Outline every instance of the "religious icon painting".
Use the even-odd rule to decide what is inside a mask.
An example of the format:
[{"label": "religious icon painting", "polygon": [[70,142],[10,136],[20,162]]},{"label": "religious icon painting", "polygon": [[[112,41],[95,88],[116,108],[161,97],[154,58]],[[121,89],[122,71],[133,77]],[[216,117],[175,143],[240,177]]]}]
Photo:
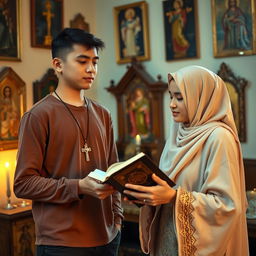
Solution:
[{"label": "religious icon painting", "polygon": [[212,0],[212,17],[213,39],[213,43],[214,57],[241,56],[246,55],[250,55],[255,53],[256,47],[256,40],[255,35],[256,31],[255,24],[255,17],[253,13],[255,9],[254,0]]},{"label": "religious icon painting", "polygon": [[70,21],[70,27],[72,28],[76,28],[84,30],[88,32],[90,32],[89,25],[85,20],[84,16],[80,13],[79,13],[75,15],[74,19]]},{"label": "religious icon painting", "polygon": [[17,148],[18,142],[18,131],[20,120],[26,109],[26,95],[25,84],[23,80],[14,72],[12,68],[8,67],[1,67],[0,70],[0,150],[6,150],[13,149]]},{"label": "religious icon painting", "polygon": [[127,125],[128,129],[127,134],[127,138],[131,139],[136,137],[138,133],[143,141],[152,141],[152,133],[151,129],[152,125],[151,108],[151,101],[152,95],[147,89],[142,80],[136,77],[133,81],[132,86],[130,86],[129,90],[126,97],[125,97]]},{"label": "religious icon painting", "polygon": [[20,61],[20,0],[2,0],[0,3],[0,60]]},{"label": "religious icon painting", "polygon": [[200,57],[199,48],[199,42],[198,19],[198,13],[197,0],[168,0],[163,2],[164,27],[165,35],[165,44],[166,60],[169,61],[198,58]]},{"label": "religious icon painting", "polygon": [[51,68],[47,70],[47,71],[43,76],[41,80],[36,80],[38,81],[33,82],[33,95],[34,103],[35,103],[43,98],[49,94],[53,93],[57,87],[58,83],[58,79],[55,73],[54,69]]},{"label": "religious icon painting", "polygon": [[230,67],[228,67],[226,63],[223,62],[220,66],[220,68],[218,72],[217,73],[222,79],[225,83],[230,97],[232,111],[237,130],[240,142],[246,142],[247,137],[246,126],[246,102],[245,91],[247,84],[248,86],[248,81],[244,78],[241,77],[234,74]]},{"label": "religious icon painting", "polygon": [[119,82],[115,85],[113,80],[107,90],[116,97],[117,103],[117,116],[123,118],[118,118],[118,138],[117,145],[119,157],[124,160],[128,159],[141,150],[153,159],[156,163],[160,160],[160,155],[164,146],[165,141],[164,136],[164,122],[163,111],[164,93],[168,88],[167,83],[163,82],[160,75],[158,76],[156,81],[145,69],[140,62],[133,61]]},{"label": "religious icon painting", "polygon": [[116,60],[118,64],[126,63],[130,63],[134,57],[139,61],[150,60],[149,44],[148,27],[148,14],[147,3],[144,1],[121,6],[114,7],[114,12],[115,35],[116,49]]},{"label": "religious icon painting", "polygon": [[63,28],[63,0],[31,0],[31,46],[41,48],[51,48],[51,44],[52,40]]}]

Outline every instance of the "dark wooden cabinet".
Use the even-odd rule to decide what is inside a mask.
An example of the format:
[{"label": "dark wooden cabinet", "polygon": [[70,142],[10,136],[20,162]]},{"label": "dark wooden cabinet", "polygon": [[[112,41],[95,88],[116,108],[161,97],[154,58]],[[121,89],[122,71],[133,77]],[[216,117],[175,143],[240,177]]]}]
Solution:
[{"label": "dark wooden cabinet", "polygon": [[124,202],[123,201],[124,215],[124,219],[122,227],[122,233],[120,247],[118,256],[142,256],[147,255],[142,252],[142,251],[140,247],[139,234],[139,209],[137,206],[128,204]]},{"label": "dark wooden cabinet", "polygon": [[1,256],[35,256],[35,230],[33,218],[32,216],[31,207],[26,207],[22,208],[17,208],[10,210],[0,209],[0,246]]},{"label": "dark wooden cabinet", "polygon": [[248,232],[249,242],[250,255],[256,255],[256,219],[247,219]]}]

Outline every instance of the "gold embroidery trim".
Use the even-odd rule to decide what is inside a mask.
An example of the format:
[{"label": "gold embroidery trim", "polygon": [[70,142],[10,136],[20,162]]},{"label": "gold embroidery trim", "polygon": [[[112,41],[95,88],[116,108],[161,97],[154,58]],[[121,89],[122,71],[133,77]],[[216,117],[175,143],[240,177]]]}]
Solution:
[{"label": "gold embroidery trim", "polygon": [[182,256],[191,256],[195,255],[196,248],[194,244],[196,240],[194,237],[195,229],[192,224],[193,218],[192,213],[194,209],[192,205],[192,203],[194,200],[192,193],[185,191],[181,190],[181,192],[179,198],[178,217],[180,228],[181,244],[182,252]]}]

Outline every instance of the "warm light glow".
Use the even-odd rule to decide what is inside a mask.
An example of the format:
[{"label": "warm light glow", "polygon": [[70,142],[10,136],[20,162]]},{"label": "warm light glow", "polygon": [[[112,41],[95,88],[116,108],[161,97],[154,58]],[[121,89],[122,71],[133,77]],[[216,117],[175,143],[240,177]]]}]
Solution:
[{"label": "warm light glow", "polygon": [[[17,151],[16,149],[12,150],[8,150],[0,151],[0,208],[5,206],[6,204],[6,196],[7,184],[6,185],[7,178],[6,176],[8,171],[9,174],[10,182],[10,187],[12,190],[13,184],[14,175],[15,169],[15,163],[16,159]],[[11,200],[12,202],[16,202],[21,199],[17,199],[13,192],[12,194],[11,192]]]},{"label": "warm light glow", "polygon": [[139,146],[141,145],[141,138],[139,134],[137,134],[135,138],[136,145]]}]

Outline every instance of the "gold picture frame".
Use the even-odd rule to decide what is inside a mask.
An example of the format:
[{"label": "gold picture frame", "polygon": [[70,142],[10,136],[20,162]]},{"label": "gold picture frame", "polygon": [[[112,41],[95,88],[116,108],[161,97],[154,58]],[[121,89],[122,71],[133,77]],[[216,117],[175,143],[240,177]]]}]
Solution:
[{"label": "gold picture frame", "polygon": [[256,39],[255,16],[254,12],[255,8],[255,4],[254,0],[246,0],[240,1],[236,0],[232,1],[228,0],[211,0],[212,9],[213,46],[214,57],[218,58],[219,57],[236,56],[251,55],[256,53]]},{"label": "gold picture frame", "polygon": [[197,0],[188,0],[185,2],[177,0],[167,0],[163,2],[164,27],[165,37],[165,45],[166,61],[172,61],[192,59],[196,59],[200,58],[200,44],[198,22],[198,4]]},{"label": "gold picture frame", "polygon": [[84,30],[88,32],[90,32],[89,24],[86,21],[85,23],[85,19],[84,17],[81,13],[77,13],[79,14],[76,14],[73,20],[70,20],[70,27],[72,28],[76,28]]},{"label": "gold picture frame", "polygon": [[238,133],[240,142],[246,142],[246,136],[247,138],[246,129],[246,120],[245,99],[245,88],[249,82],[245,79],[240,77],[235,76],[234,74],[228,66],[223,62],[220,67],[218,74],[222,79],[225,83],[229,94],[234,118]]},{"label": "gold picture frame", "polygon": [[21,56],[20,23],[20,0],[6,0],[0,2],[0,13],[1,23],[0,36],[0,60],[15,61],[21,61]]},{"label": "gold picture frame", "polygon": [[0,151],[3,150],[15,149],[18,145],[18,131],[20,120],[26,109],[26,93],[25,84],[23,80],[14,72],[12,68],[8,67],[2,67],[0,70]]},{"label": "gold picture frame", "polygon": [[58,83],[58,78],[55,73],[55,70],[51,68],[50,67],[40,80],[33,82],[33,96],[34,104],[43,98],[47,95],[54,92],[57,87]]},{"label": "gold picture frame", "polygon": [[114,14],[115,34],[116,56],[116,60],[118,64],[129,63],[132,61],[132,58],[136,58],[138,61],[142,61],[149,60],[150,58],[149,32],[148,27],[148,6],[145,1],[141,1],[130,4],[114,7]]},{"label": "gold picture frame", "polygon": [[[137,62],[134,60],[128,68],[126,72],[115,86],[113,79],[107,91],[114,95],[117,101],[117,117],[121,116],[124,118],[118,118],[118,139],[117,143],[118,153],[121,160],[125,160],[136,154],[136,134],[140,135],[140,150],[148,155],[158,164],[165,141],[164,136],[164,125],[158,125],[160,124],[164,124],[163,109],[163,99],[164,93],[168,88],[168,84],[162,81],[159,74],[156,81],[146,70],[141,63]],[[136,119],[136,115],[141,117]]]},{"label": "gold picture frame", "polygon": [[63,28],[63,0],[43,0],[45,1],[37,0],[30,0],[31,12],[31,46],[39,48],[51,48],[51,43],[54,37],[56,37]]}]

